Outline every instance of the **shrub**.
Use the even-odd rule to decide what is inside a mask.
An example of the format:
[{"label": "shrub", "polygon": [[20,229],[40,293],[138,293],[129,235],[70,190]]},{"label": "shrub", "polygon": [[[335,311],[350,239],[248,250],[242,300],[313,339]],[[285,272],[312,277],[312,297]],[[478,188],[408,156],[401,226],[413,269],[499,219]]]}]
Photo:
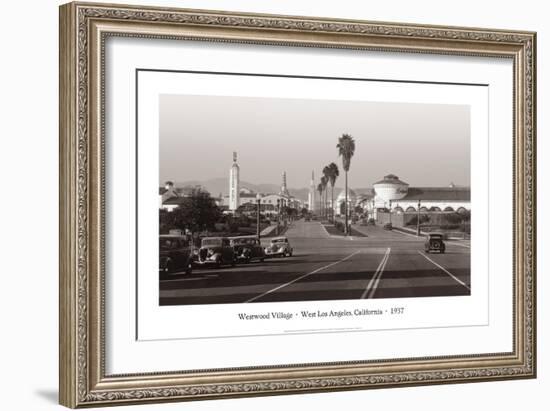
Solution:
[{"label": "shrub", "polygon": [[[420,224],[424,224],[430,221],[430,217],[429,216],[425,214],[421,214],[420,217]],[[411,219],[406,225],[417,225],[418,223],[418,215],[414,215]]]},{"label": "shrub", "polygon": [[455,230],[461,228],[460,224],[442,224],[440,227],[440,229],[445,230]]},{"label": "shrub", "polygon": [[343,229],[345,228],[345,224],[339,221],[336,221],[334,224],[335,228],[340,231],[342,232],[346,231]]},{"label": "shrub", "polygon": [[458,224],[462,221],[462,217],[459,214],[455,213],[451,213],[447,214],[443,214],[442,217],[445,222],[449,224]]}]

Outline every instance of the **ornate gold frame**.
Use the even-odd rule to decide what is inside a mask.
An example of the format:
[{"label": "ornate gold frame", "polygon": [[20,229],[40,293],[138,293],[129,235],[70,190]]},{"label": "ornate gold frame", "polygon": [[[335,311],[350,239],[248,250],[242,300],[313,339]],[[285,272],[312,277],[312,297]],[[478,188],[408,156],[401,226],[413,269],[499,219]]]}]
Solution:
[{"label": "ornate gold frame", "polygon": [[[536,311],[535,307],[536,237],[535,55],[536,33],[525,32],[295,17],[83,3],[70,3],[60,7],[60,403],[69,407],[96,406],[157,401],[207,399],[229,397],[447,383],[536,377]],[[417,359],[376,362],[337,363],[269,368],[245,368],[228,371],[107,376],[104,371],[103,263],[104,259],[103,197],[103,47],[105,38],[112,35],[151,38],[163,38],[319,47],[387,50],[406,52],[485,56],[498,56],[514,60],[514,240],[514,291],[514,352],[463,357]]]}]

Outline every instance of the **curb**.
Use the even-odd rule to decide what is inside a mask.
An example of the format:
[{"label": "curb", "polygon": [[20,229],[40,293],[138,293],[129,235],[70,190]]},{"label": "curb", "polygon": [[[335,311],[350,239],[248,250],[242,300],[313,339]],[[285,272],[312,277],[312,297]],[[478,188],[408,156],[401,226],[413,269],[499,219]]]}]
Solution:
[{"label": "curb", "polygon": [[347,240],[354,240],[354,236],[345,236],[333,235],[329,233],[328,232],[324,224],[320,223],[324,231],[328,237],[329,238]]}]

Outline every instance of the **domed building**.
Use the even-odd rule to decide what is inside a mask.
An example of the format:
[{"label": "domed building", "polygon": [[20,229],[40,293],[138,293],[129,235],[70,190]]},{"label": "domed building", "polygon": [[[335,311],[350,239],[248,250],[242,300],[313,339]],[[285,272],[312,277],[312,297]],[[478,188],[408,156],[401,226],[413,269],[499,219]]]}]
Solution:
[{"label": "domed building", "polygon": [[381,180],[373,184],[374,191],[377,197],[385,202],[388,202],[403,199],[407,194],[409,185],[401,180],[394,174],[387,175]]},{"label": "domed building", "polygon": [[[345,190],[342,190],[335,200],[334,207],[334,211],[335,215],[344,215],[344,210],[343,205],[345,202]],[[348,206],[349,210],[353,210],[357,202],[357,195],[355,191],[349,188],[348,189]]]},{"label": "domed building", "polygon": [[470,188],[458,186],[452,183],[445,187],[411,187],[406,183],[402,181],[395,175],[389,174],[379,181],[373,184],[374,194],[374,198],[369,208],[369,214],[378,220],[378,212],[384,214],[391,210],[391,213],[399,214],[435,212],[456,212],[460,213],[470,211],[471,207],[470,196]]}]

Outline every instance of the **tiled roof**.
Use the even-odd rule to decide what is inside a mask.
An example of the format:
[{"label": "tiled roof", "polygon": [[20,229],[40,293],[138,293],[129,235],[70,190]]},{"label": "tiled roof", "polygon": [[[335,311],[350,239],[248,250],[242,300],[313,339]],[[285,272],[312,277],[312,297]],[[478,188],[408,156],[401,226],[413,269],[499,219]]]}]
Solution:
[{"label": "tiled roof", "polygon": [[407,194],[401,201],[421,200],[430,201],[434,200],[443,201],[470,201],[470,187],[409,187]]},{"label": "tiled roof", "polygon": [[408,184],[400,180],[399,180],[398,176],[391,174],[384,176],[383,180],[377,181],[379,182],[374,183],[375,185],[380,184],[393,184],[408,185]]}]

